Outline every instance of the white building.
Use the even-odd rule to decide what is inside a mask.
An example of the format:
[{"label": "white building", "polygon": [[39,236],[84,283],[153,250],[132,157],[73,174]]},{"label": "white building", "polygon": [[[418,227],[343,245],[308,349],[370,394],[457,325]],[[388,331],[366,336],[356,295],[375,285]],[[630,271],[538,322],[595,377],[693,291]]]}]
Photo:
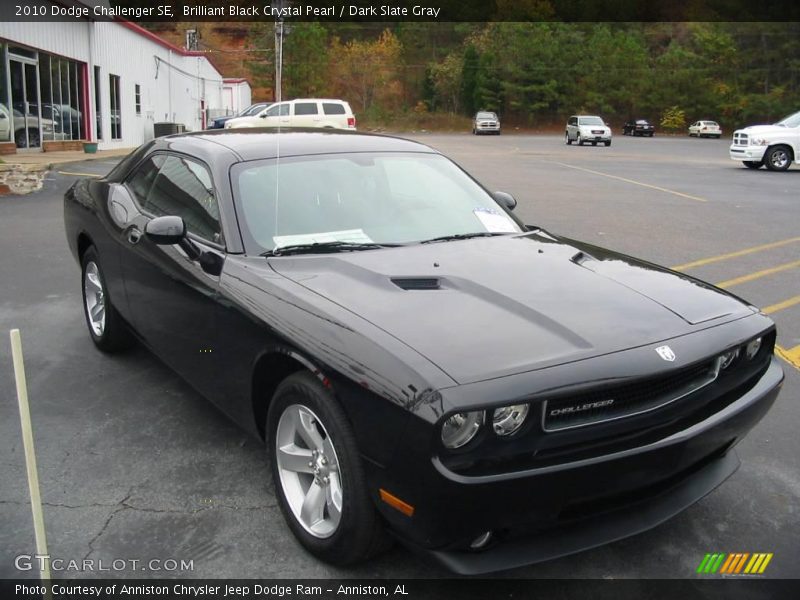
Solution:
[{"label": "white building", "polygon": [[[209,115],[237,113],[250,104],[250,88],[245,80],[225,79],[203,53],[179,48],[136,24],[125,20],[101,21],[90,18],[65,22],[0,22],[0,153],[80,148],[82,141],[96,141],[101,149],[137,146],[154,137],[154,124],[164,122],[181,124],[188,131],[204,129]],[[90,0],[72,3],[85,5],[91,12],[98,3]]]}]

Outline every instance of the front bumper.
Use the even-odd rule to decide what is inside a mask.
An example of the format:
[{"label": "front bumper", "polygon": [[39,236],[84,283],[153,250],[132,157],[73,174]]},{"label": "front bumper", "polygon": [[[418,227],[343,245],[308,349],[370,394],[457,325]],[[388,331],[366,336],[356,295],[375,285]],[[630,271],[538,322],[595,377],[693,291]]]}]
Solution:
[{"label": "front bumper", "polygon": [[612,133],[610,131],[608,132],[598,134],[596,133],[592,133],[591,130],[585,130],[580,132],[581,138],[584,142],[604,142],[611,141],[612,137]]},{"label": "front bumper", "polygon": [[[784,374],[775,357],[753,386],[718,412],[652,443],[571,462],[545,466],[507,476],[466,477],[451,472],[434,459],[434,468],[416,473],[416,493],[414,517],[406,517],[384,505],[379,507],[400,539],[412,549],[432,557],[446,567],[461,574],[479,574],[531,564],[602,545],[655,527],[683,510],[713,490],[735,471],[739,462],[732,449],[771,407],[782,385]],[[479,552],[467,550],[470,542],[486,531],[492,531],[495,542]],[[380,482],[391,490],[393,482]],[[397,475],[409,478],[411,472]]]},{"label": "front bumper", "polygon": [[729,155],[732,160],[741,161],[747,161],[758,162],[762,161],[767,148],[767,146],[737,146],[731,145],[729,149]]}]

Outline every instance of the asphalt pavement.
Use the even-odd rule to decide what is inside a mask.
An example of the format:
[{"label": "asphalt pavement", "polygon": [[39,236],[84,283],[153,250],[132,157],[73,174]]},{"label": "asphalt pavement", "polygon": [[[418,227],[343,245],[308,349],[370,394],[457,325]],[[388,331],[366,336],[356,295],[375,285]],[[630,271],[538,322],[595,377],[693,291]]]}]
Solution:
[{"label": "asphalt pavement", "polygon": [[[135,577],[436,578],[451,574],[399,547],[367,564],[351,569],[335,569],[312,558],[294,541],[278,509],[262,446],[237,428],[178,377],[142,348],[112,359],[95,350],[86,331],[81,309],[80,270],[67,249],[62,222],[62,193],[78,177],[104,174],[114,165],[111,159],[58,166],[48,177],[43,190],[24,197],[0,197],[0,551],[0,578],[36,577],[36,570],[19,570],[16,557],[35,551],[7,330],[18,327],[22,332],[50,555],[68,561],[127,561],[111,574]],[[743,465],[729,481],[691,508],[654,530],[578,555],[496,575],[517,578],[692,578],[704,554],[711,552],[770,552],[775,554],[763,577],[797,578],[800,549],[800,268],[800,167],[784,173],[748,170],[727,158],[727,141],[675,137],[615,138],[611,147],[566,146],[560,136],[505,135],[492,137],[424,134],[413,137],[450,155],[490,189],[514,193],[524,222],[683,270],[725,287],[768,311],[777,322],[787,380],[775,407],[737,448]],[[110,573],[65,571],[59,576],[106,576]]]}]

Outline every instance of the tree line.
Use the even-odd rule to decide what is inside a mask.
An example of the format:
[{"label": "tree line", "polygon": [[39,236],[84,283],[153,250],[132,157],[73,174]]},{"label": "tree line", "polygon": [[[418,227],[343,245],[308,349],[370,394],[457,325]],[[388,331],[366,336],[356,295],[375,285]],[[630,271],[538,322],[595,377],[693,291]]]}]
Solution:
[{"label": "tree line", "polygon": [[[387,122],[409,115],[470,115],[479,109],[498,112],[506,123],[528,127],[560,122],[571,113],[598,113],[611,121],[645,117],[664,127],[677,129],[696,119],[716,119],[729,128],[752,122],[769,122],[800,109],[800,23],[569,23],[535,22],[355,24],[304,22],[292,23],[284,40],[283,97],[339,97],[350,102],[361,121]],[[274,86],[274,57],[270,53],[251,64],[251,74],[262,85]],[[273,40],[273,24],[253,24],[249,41],[262,47]]]}]

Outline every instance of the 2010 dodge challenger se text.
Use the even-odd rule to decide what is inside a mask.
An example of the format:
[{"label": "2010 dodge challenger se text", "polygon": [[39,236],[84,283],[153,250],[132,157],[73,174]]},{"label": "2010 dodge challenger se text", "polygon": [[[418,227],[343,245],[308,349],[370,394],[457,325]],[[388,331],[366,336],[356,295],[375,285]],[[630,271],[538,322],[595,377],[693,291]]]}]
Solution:
[{"label": "2010 dodge challenger se text", "polygon": [[101,351],[119,350],[136,337],[234,420],[266,441],[279,503],[289,527],[304,546],[321,559],[341,565],[364,560],[387,546],[388,533],[459,573],[481,573],[524,565],[589,548],[654,527],[709,493],[739,467],[734,445],[769,411],[784,378],[773,354],[775,327],[769,318],[737,297],[686,275],[522,224],[512,211],[516,203],[510,194],[490,193],[452,162],[427,146],[397,138],[344,132],[239,130],[169,136],[146,144],[124,159],[105,179],[79,181],[66,193],[64,216],[69,247],[81,265],[84,313],[91,337]]}]

